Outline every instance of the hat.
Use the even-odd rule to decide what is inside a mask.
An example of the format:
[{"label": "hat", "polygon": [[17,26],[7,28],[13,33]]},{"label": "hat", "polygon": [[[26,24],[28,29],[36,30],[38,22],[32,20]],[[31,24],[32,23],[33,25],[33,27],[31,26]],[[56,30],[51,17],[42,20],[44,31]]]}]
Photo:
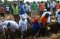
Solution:
[{"label": "hat", "polygon": [[33,22],[37,22],[38,20],[38,18],[36,17],[31,21]]},{"label": "hat", "polygon": [[25,14],[24,13],[21,17],[25,19],[27,18]]}]

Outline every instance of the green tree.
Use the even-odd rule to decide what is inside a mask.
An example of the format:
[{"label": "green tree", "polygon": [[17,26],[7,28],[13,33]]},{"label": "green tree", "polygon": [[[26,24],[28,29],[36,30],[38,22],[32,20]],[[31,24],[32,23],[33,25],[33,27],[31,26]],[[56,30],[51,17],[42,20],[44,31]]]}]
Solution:
[{"label": "green tree", "polygon": [[9,5],[9,2],[6,0],[4,0],[4,6]]},{"label": "green tree", "polygon": [[4,2],[7,2],[7,0],[4,0]]},{"label": "green tree", "polygon": [[23,1],[24,3],[24,0],[17,0],[19,1]]},{"label": "green tree", "polygon": [[4,5],[8,4],[7,0],[4,0]]},{"label": "green tree", "polygon": [[0,3],[2,3],[2,0],[0,0]]}]

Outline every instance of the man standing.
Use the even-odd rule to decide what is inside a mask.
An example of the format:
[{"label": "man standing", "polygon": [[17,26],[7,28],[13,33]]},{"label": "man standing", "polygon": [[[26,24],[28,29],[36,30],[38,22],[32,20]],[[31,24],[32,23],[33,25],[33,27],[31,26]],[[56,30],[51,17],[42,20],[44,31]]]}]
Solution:
[{"label": "man standing", "polygon": [[18,6],[18,10],[20,18],[21,18],[21,15],[25,14],[25,11],[23,1],[20,1],[19,5]]},{"label": "man standing", "polygon": [[37,5],[35,1],[31,4],[32,15],[31,13],[32,17],[36,12]]},{"label": "man standing", "polygon": [[54,0],[52,6],[53,10],[53,14],[56,9],[55,8],[56,4]]},{"label": "man standing", "polygon": [[2,17],[3,16],[4,18],[4,8],[0,3],[0,16]]},{"label": "man standing", "polygon": [[48,10],[50,10],[51,6],[49,1],[47,1],[45,5],[47,7],[44,7]]},{"label": "man standing", "polygon": [[60,4],[58,0],[55,7],[57,12],[58,9],[60,9]]},{"label": "man standing", "polygon": [[21,38],[26,39],[27,33],[27,20],[26,15],[22,15],[22,17],[19,22],[19,28],[21,31]]},{"label": "man standing", "polygon": [[13,8],[12,6],[13,10],[13,15],[16,22],[20,21],[19,20],[18,8],[17,4],[15,2]]},{"label": "man standing", "polygon": [[42,15],[44,11],[44,5],[43,1],[39,4],[40,10],[40,15]]},{"label": "man standing", "polygon": [[27,15],[31,16],[31,9],[30,4],[31,3],[27,2],[26,1],[25,8]]}]

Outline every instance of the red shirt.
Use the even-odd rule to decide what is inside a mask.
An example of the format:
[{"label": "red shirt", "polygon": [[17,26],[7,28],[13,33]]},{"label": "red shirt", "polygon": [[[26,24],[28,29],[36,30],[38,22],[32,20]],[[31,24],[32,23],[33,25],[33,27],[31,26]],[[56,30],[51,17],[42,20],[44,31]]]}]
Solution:
[{"label": "red shirt", "polygon": [[40,3],[40,5],[39,3],[40,11],[44,11],[44,3]]},{"label": "red shirt", "polygon": [[45,18],[43,15],[40,19],[40,23],[42,24],[42,28],[46,26],[47,26],[47,22],[48,18]]},{"label": "red shirt", "polygon": [[47,22],[48,18],[45,18],[43,15],[40,19],[40,22],[44,24],[45,23]]},{"label": "red shirt", "polygon": [[56,10],[60,9],[60,4],[58,2],[56,5]]}]

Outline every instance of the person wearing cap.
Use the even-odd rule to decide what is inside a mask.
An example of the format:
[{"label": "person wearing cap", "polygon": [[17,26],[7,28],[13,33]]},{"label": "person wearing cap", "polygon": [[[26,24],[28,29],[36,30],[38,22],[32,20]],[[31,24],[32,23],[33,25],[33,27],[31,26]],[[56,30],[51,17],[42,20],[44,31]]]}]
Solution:
[{"label": "person wearing cap", "polygon": [[36,16],[34,19],[33,17],[32,24],[32,36],[35,37],[37,33],[39,33],[40,28],[41,26],[39,22],[38,23],[38,18]]},{"label": "person wearing cap", "polygon": [[41,16],[40,21],[41,26],[40,35],[41,33],[43,37],[44,35],[45,37],[46,33],[47,22],[49,15],[50,14],[46,13],[45,16]]},{"label": "person wearing cap", "polygon": [[21,18],[21,15],[25,14],[25,11],[23,1],[19,1],[21,2],[18,4],[18,10],[20,18]]},{"label": "person wearing cap", "polygon": [[20,20],[19,23],[19,28],[21,31],[21,38],[26,38],[27,32],[27,19],[25,15],[22,15]]},{"label": "person wearing cap", "polygon": [[11,17],[7,17],[7,20],[4,20],[2,24],[3,32],[5,31],[5,34],[6,38],[4,39],[9,39],[8,35],[9,37],[10,35],[10,39],[14,39],[14,35],[18,34],[14,32],[18,31],[19,26],[18,25],[14,20],[11,20]]}]

